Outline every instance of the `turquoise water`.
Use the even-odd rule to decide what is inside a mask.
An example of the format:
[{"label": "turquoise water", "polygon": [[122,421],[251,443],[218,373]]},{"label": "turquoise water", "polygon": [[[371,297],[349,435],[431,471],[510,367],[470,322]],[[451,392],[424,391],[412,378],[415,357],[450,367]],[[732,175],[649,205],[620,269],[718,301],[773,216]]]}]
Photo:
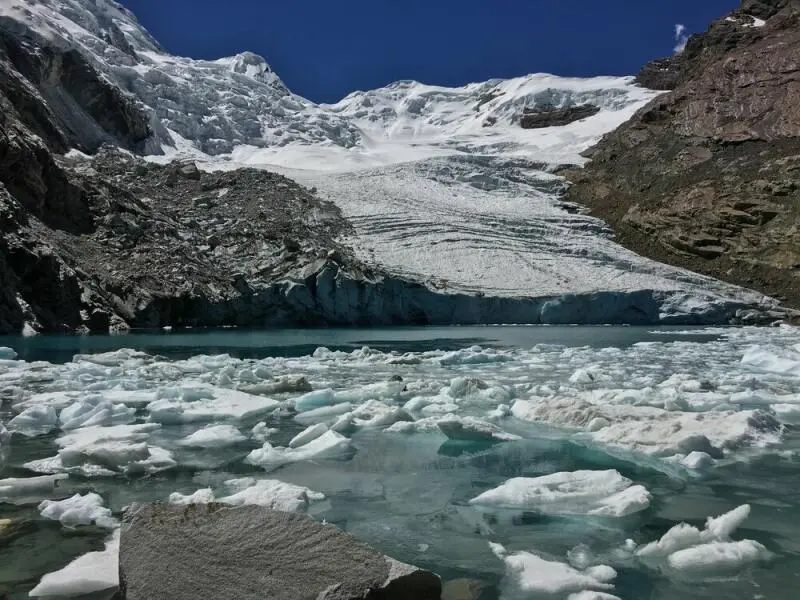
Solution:
[{"label": "turquoise water", "polygon": [[[20,395],[9,401],[11,386],[25,395],[62,390],[76,396],[125,389],[156,393],[167,386],[210,385],[246,389],[244,372],[263,367],[273,377],[302,374],[314,389],[332,388],[368,401],[360,391],[399,375],[407,389],[379,398],[387,406],[401,406],[414,397],[440,398],[459,376],[481,379],[492,394],[458,397],[456,414],[485,418],[498,403],[573,401],[612,405],[622,426],[671,397],[682,398],[685,413],[656,408],[660,420],[700,412],[714,444],[724,448],[724,456],[710,469],[692,472],[668,459],[673,450],[654,452],[634,442],[636,423],[612,443],[575,424],[566,424],[555,411],[538,421],[514,414],[492,422],[522,439],[498,444],[446,439],[436,428],[403,434],[380,427],[361,427],[347,433],[351,445],[345,458],[294,461],[270,472],[244,461],[262,443],[249,435],[260,420],[275,428],[269,443],[280,448],[306,427],[288,410],[218,421],[233,424],[248,438],[223,448],[195,449],[177,443],[207,422],[165,423],[146,443],[171,451],[175,465],[146,474],[127,474],[124,467],[99,478],[75,471],[51,499],[93,491],[118,515],[133,501],[165,501],[172,492],[189,494],[201,488],[220,489],[228,479],[246,477],[278,479],[324,493],[327,499],[308,510],[313,516],[334,523],[398,559],[434,570],[445,579],[469,577],[488,581],[503,598],[567,598],[567,593],[543,596],[516,590],[504,565],[489,549],[489,542],[502,544],[510,553],[527,552],[563,564],[578,549],[618,572],[611,593],[625,600],[748,598],[795,599],[800,589],[800,434],[791,422],[761,438],[759,429],[727,447],[714,425],[722,413],[736,415],[755,408],[771,415],[770,406],[800,397],[800,371],[777,372],[774,362],[746,363],[747,349],[758,348],[784,359],[800,347],[800,334],[792,331],[762,330],[611,327],[459,327],[397,329],[158,332],[119,336],[0,338],[0,346],[13,347],[24,362],[0,367],[0,388],[6,391],[0,422],[8,422],[18,410]],[[649,508],[617,519],[534,509],[475,510],[469,500],[513,477],[537,477],[559,472],[614,469],[652,494]],[[621,551],[629,538],[639,545],[654,541],[682,521],[702,528],[707,517],[720,515],[746,503],[752,514],[732,538],[754,540],[774,554],[771,560],[743,564],[733,572],[690,577],[648,566]],[[10,540],[0,537],[0,597],[24,598],[42,576],[90,550],[101,550],[108,532],[92,525],[68,528],[40,517],[35,498],[0,504],[0,517],[24,522],[21,532]],[[53,456],[62,430],[33,437],[17,435],[0,456],[0,478],[33,476],[31,462]],[[107,352],[130,347],[157,358],[92,362],[73,362],[73,355]],[[139,405],[130,424],[152,421],[154,412]],[[301,395],[299,391],[272,394],[284,404]],[[228,354],[203,363],[198,356]],[[437,413],[414,414],[418,422]],[[32,361],[51,362],[34,370]]]}]

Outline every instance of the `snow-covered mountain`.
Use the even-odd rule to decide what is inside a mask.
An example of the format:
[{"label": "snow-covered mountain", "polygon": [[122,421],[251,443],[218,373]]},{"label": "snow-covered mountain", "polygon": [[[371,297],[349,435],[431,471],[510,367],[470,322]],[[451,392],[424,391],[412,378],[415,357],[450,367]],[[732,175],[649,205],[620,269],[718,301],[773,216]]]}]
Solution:
[{"label": "snow-covered mountain", "polygon": [[[523,298],[559,298],[579,322],[596,322],[622,306],[651,314],[654,310],[664,320],[721,315],[729,304],[758,304],[759,295],[643,258],[618,246],[603,223],[560,201],[565,182],[552,173],[557,165],[584,163],[580,153],[627,120],[658,93],[634,85],[632,78],[569,79],[543,74],[446,88],[404,80],[376,90],[355,92],[333,105],[319,105],[290,92],[263,58],[249,52],[209,62],[173,56],[160,47],[130,12],[111,0],[0,0],[0,25],[79,49],[107,78],[141,103],[151,113],[154,139],[166,155],[155,160],[194,157],[205,169],[230,169],[245,165],[277,170],[317,190],[340,207],[356,230],[348,241],[362,260],[422,282],[440,292]],[[593,116],[560,126],[524,130],[519,123],[524,113],[589,105],[600,110]]]}]

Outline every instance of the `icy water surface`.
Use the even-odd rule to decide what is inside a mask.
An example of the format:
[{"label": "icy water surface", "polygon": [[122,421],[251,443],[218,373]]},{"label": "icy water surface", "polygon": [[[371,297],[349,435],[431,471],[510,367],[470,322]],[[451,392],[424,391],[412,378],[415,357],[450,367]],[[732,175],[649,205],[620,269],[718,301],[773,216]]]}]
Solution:
[{"label": "icy water surface", "polygon": [[[115,532],[122,508],[135,501],[256,503],[304,512],[336,524],[396,558],[434,570],[446,580],[469,576],[489,583],[501,598],[603,599],[797,598],[800,590],[800,444],[795,424],[800,423],[800,330],[793,328],[670,329],[598,327],[462,327],[409,329],[165,332],[121,336],[0,338],[0,388],[0,444],[0,597],[106,595],[115,578]],[[89,552],[68,570],[47,577]]]}]

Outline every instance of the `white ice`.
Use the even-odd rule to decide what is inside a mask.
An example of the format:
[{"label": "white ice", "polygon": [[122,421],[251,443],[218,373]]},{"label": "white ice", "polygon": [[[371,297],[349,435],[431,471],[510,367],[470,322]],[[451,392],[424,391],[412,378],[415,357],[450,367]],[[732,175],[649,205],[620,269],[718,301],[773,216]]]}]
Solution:
[{"label": "white ice", "polygon": [[193,433],[180,441],[180,445],[204,448],[217,448],[235,445],[248,439],[241,433],[239,429],[231,425],[224,425],[210,425]]},{"label": "white ice", "polygon": [[674,526],[658,540],[634,549],[635,556],[644,562],[676,577],[683,578],[711,578],[726,575],[730,576],[747,566],[769,560],[772,555],[762,544],[752,540],[732,541],[731,536],[742,524],[750,514],[750,505],[743,505],[717,518],[709,517],[703,530],[684,523]]},{"label": "white ice", "polygon": [[[504,580],[504,597],[513,600],[530,598],[560,600],[566,598],[593,598],[584,593],[594,591],[609,591],[614,589],[612,582],[618,574],[611,567],[603,566],[590,567],[584,571],[580,571],[564,563],[547,560],[529,552],[519,552],[510,554],[499,544],[490,544],[493,553],[505,562],[506,572]],[[584,594],[575,596],[570,594]]]},{"label": "white ice", "polygon": [[35,406],[26,409],[8,422],[8,430],[18,433],[27,437],[33,437],[41,435],[45,435],[55,429],[58,423],[58,415],[54,408],[50,406]]},{"label": "white ice", "polygon": [[320,459],[340,459],[346,457],[350,451],[350,439],[334,431],[328,431],[319,437],[298,448],[288,448],[274,447],[266,441],[261,449],[253,450],[246,458],[247,463],[260,467],[268,471],[274,470],[286,464],[302,461]]},{"label": "white ice", "polygon": [[118,521],[113,517],[110,509],[106,508],[102,497],[94,493],[89,493],[84,495],[78,494],[61,501],[45,500],[40,503],[39,510],[42,516],[48,519],[60,521],[64,526],[73,527],[79,525],[88,525],[94,523],[100,527],[112,529],[118,526]]},{"label": "white ice", "polygon": [[176,504],[203,504],[215,502],[236,506],[245,505],[257,505],[276,510],[287,512],[306,512],[312,502],[324,500],[325,496],[308,488],[286,483],[276,480],[257,480],[253,478],[226,480],[225,485],[231,495],[218,497],[212,489],[208,488],[198,490],[190,495],[183,495],[177,492],[170,495],[169,502]]},{"label": "white ice", "polygon": [[607,471],[586,471],[564,472],[533,478],[518,477],[510,479],[500,486],[485,492],[470,501],[470,504],[482,507],[492,507],[512,509],[535,510],[551,514],[570,514],[615,517],[623,517],[643,510],[649,507],[651,496],[643,486],[633,485],[631,481],[612,469]]},{"label": "white ice", "polygon": [[150,414],[151,421],[164,424],[170,424],[204,422],[210,422],[220,420],[241,420],[260,417],[269,413],[279,406],[280,401],[235,390],[220,388],[202,387],[193,391],[199,396],[196,400],[188,402],[181,398],[171,398],[159,400],[148,404],[147,408]]},{"label": "white ice", "polygon": [[116,529],[106,543],[105,550],[98,552],[92,552],[78,558],[60,570],[52,573],[46,574],[35,588],[28,594],[32,597],[66,597],[86,595],[116,588],[119,584],[118,563],[120,536],[120,530]]},{"label": "white ice", "polygon": [[3,499],[46,495],[51,493],[58,487],[59,483],[68,477],[66,474],[56,474],[37,477],[23,478],[12,478],[0,479],[0,500]]}]

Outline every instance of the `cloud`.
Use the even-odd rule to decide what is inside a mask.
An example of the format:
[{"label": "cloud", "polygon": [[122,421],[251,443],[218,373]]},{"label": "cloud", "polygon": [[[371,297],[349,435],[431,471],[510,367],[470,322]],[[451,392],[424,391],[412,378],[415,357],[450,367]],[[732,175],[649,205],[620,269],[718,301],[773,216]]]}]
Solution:
[{"label": "cloud", "polygon": [[680,54],[684,50],[689,38],[687,34],[685,25],[681,24],[675,24],[675,37],[676,45],[674,48],[674,54]]}]

